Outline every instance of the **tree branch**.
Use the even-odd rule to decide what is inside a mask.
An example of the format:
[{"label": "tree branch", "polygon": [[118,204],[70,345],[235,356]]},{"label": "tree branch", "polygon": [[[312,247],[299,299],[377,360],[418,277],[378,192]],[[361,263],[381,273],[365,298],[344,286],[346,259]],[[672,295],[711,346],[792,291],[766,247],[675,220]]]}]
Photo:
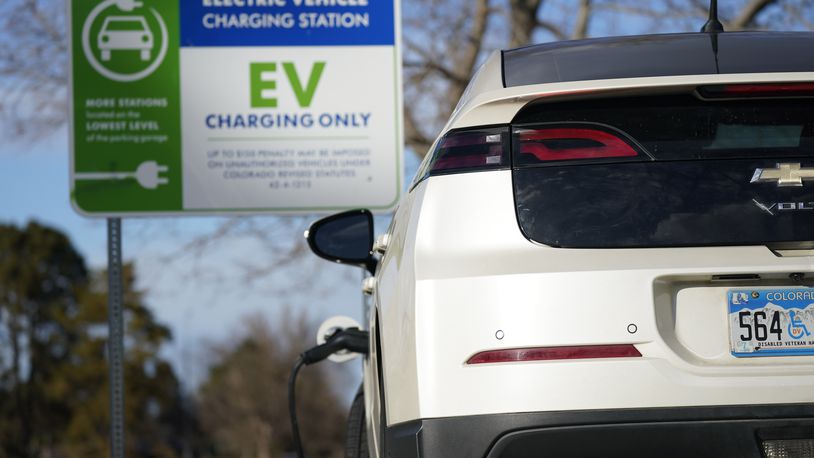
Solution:
[{"label": "tree branch", "polygon": [[411,109],[412,105],[405,103],[404,112],[405,142],[407,147],[412,149],[416,155],[423,158],[427,154],[432,142],[432,140],[422,133],[418,127],[413,110]]},{"label": "tree branch", "polygon": [[553,35],[558,41],[567,40],[568,36],[561,28],[554,24],[550,22],[543,20],[536,20],[536,26],[541,28],[547,31]]},{"label": "tree branch", "polygon": [[405,40],[405,44],[411,52],[418,54],[423,59],[420,61],[409,61],[405,59],[404,64],[405,67],[420,68],[435,71],[445,78],[457,84],[465,86],[468,82],[468,78],[461,75],[441,64],[439,58],[430,55],[427,51],[420,47]]},{"label": "tree branch", "polygon": [[726,30],[742,30],[752,25],[759,14],[767,7],[777,2],[777,0],[751,0],[732,21],[729,21],[726,25]]},{"label": "tree branch", "polygon": [[510,24],[509,24],[511,35],[509,46],[511,48],[522,46],[528,44],[531,40],[534,29],[539,25],[557,36],[565,36],[565,34],[556,32],[558,29],[550,23],[542,22],[537,20],[538,13],[542,4],[542,0],[510,0]]},{"label": "tree branch", "polygon": [[[460,69],[460,73],[468,76],[472,74],[481,51],[490,12],[489,0],[477,0],[472,23],[466,38],[467,47],[461,54],[454,67]],[[459,98],[466,86],[466,81],[462,85],[459,81],[455,86],[453,91],[458,93],[454,98],[455,101]]]},{"label": "tree branch", "polygon": [[663,17],[664,13],[645,7],[634,7],[622,4],[614,3],[606,3],[596,7],[606,11],[611,11],[615,13],[634,15],[650,19],[657,19]]},{"label": "tree branch", "polygon": [[581,0],[576,23],[571,36],[572,39],[581,39],[586,38],[590,21],[592,10],[592,4],[591,0]]},{"label": "tree branch", "polygon": [[786,16],[790,17],[794,17],[801,22],[804,27],[809,30],[814,31],[814,24],[811,20],[807,19],[806,14],[800,9],[794,6],[786,4],[783,9],[786,11]]}]

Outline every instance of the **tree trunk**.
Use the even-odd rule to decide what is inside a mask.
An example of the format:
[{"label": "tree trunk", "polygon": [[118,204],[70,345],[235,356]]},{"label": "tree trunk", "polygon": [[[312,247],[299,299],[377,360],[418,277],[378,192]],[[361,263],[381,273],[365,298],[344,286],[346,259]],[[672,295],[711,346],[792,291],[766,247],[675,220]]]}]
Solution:
[{"label": "tree trunk", "polygon": [[592,10],[591,0],[581,0],[576,22],[571,38],[574,39],[582,39],[587,38]]},{"label": "tree trunk", "polygon": [[509,25],[511,33],[509,47],[513,48],[530,44],[533,33],[538,24],[537,16],[543,0],[510,0],[510,23]]},{"label": "tree trunk", "polygon": [[31,448],[31,427],[29,413],[26,405],[25,382],[20,378],[22,352],[20,340],[21,334],[15,314],[11,311],[8,315],[8,323],[9,337],[11,342],[12,356],[11,375],[16,413],[18,417],[20,428],[20,436],[17,442],[17,451],[23,454],[23,456],[30,456]]}]

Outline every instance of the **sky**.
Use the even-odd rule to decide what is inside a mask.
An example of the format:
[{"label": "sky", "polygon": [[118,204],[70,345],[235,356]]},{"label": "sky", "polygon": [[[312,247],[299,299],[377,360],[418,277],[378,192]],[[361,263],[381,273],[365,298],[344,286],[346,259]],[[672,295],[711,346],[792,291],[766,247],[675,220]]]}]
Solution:
[{"label": "sky", "polygon": [[[207,345],[239,336],[246,320],[262,316],[273,326],[282,311],[305,312],[315,326],[332,315],[346,315],[362,321],[361,269],[333,264],[309,254],[298,262],[246,284],[239,266],[246,262],[261,263],[274,259],[274,253],[267,253],[250,240],[228,237],[199,256],[187,256],[168,265],[166,256],[177,256],[180,247],[197,236],[213,233],[226,219],[215,217],[183,217],[123,219],[123,258],[136,264],[140,288],[147,291],[146,302],[159,321],[169,326],[175,339],[164,348],[165,356],[171,361],[189,389],[193,389],[206,376]],[[65,232],[92,268],[104,268],[106,264],[106,220],[82,217],[74,211],[69,202],[69,153],[66,127],[35,143],[0,142],[0,223],[22,225],[34,220]],[[299,241],[310,219],[295,218],[290,232],[291,244]],[[416,155],[407,154],[404,174],[411,178],[418,164]],[[280,225],[279,217],[260,217],[257,224]],[[387,217],[376,217],[377,234],[386,230]],[[315,287],[302,288],[303,281]]]}]

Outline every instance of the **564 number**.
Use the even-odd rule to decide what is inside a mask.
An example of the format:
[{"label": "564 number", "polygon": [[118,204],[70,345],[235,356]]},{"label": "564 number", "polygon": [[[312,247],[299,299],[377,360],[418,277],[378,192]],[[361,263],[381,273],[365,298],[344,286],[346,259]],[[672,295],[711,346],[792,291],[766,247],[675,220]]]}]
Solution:
[{"label": "564 number", "polygon": [[[757,311],[753,313],[746,311],[739,312],[739,326],[743,331],[740,337],[741,341],[749,341],[753,340],[760,341],[766,341],[770,334],[776,334],[778,341],[781,340],[782,332],[780,324],[780,317],[778,311],[774,311],[769,322],[767,315],[764,311]],[[745,320],[751,315],[753,318],[751,324]]]}]

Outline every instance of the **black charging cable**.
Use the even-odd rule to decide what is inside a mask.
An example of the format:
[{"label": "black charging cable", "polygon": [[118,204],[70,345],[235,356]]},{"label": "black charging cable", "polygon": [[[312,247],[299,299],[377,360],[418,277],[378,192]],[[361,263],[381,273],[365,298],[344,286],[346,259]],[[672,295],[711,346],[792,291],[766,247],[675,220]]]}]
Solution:
[{"label": "black charging cable", "polygon": [[369,350],[369,333],[354,327],[335,331],[325,342],[302,353],[297,359],[292,369],[288,383],[289,409],[293,440],[296,452],[298,458],[304,458],[303,450],[299,432],[299,428],[296,410],[296,399],[295,395],[296,379],[302,366],[317,363],[337,352],[345,350],[353,353],[368,354]]}]

